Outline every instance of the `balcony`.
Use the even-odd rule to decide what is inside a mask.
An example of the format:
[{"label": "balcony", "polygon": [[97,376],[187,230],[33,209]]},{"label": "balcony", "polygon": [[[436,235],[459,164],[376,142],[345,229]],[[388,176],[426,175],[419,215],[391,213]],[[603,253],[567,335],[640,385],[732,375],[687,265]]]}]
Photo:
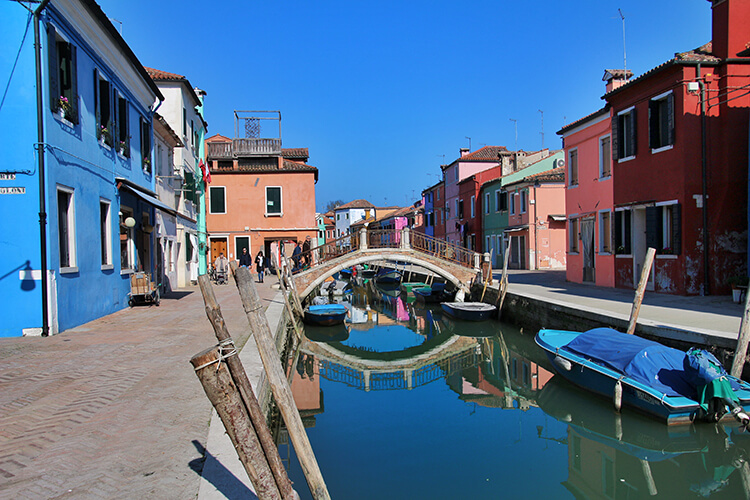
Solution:
[{"label": "balcony", "polygon": [[240,138],[238,139],[233,139],[231,143],[223,142],[214,142],[208,143],[208,159],[231,159],[250,156],[272,156],[281,154],[281,138],[272,139],[266,138]]}]

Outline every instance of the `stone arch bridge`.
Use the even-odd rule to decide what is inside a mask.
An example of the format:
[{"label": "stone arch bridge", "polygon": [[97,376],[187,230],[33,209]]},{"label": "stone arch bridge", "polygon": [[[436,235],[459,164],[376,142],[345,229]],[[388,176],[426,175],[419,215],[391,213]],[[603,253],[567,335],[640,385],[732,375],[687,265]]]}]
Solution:
[{"label": "stone arch bridge", "polygon": [[300,261],[307,264],[303,270],[292,274],[299,297],[303,299],[319,286],[329,277],[337,272],[355,265],[383,261],[414,264],[440,276],[468,294],[471,281],[480,273],[482,264],[488,265],[489,257],[456,245],[405,228],[400,230],[362,230],[358,233],[345,236],[300,254]]}]

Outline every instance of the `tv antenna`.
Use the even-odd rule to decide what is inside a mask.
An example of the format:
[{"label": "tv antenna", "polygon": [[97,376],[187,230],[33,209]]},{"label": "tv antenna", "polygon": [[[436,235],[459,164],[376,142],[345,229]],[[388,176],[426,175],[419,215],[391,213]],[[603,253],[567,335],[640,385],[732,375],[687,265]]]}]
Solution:
[{"label": "tv antenna", "polygon": [[624,60],[623,69],[625,70],[627,69],[626,54],[625,23],[625,17],[620,8],[618,8],[618,12],[620,17],[622,21],[623,41],[623,56]]},{"label": "tv antenna", "polygon": [[544,121],[543,119],[544,111],[540,109],[537,111],[540,112],[541,116],[541,130],[540,135],[541,133],[542,148],[541,148],[543,151],[544,147]]},{"label": "tv antenna", "polygon": [[467,138],[469,142],[469,149],[471,152],[471,137],[465,136],[466,140]]}]

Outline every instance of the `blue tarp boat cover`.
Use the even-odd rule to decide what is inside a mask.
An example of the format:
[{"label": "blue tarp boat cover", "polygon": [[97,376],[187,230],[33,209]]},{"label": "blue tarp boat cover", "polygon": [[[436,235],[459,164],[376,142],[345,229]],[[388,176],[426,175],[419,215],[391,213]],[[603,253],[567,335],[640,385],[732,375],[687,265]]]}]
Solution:
[{"label": "blue tarp boat cover", "polygon": [[345,306],[340,304],[326,304],[322,305],[312,305],[307,308],[311,313],[322,314],[334,314],[346,312],[347,310]]},{"label": "blue tarp boat cover", "polygon": [[659,343],[617,331],[610,328],[596,328],[580,334],[563,348],[580,355],[599,364],[617,371],[668,396],[684,396],[696,400],[697,392],[684,370],[685,352],[667,347]]}]

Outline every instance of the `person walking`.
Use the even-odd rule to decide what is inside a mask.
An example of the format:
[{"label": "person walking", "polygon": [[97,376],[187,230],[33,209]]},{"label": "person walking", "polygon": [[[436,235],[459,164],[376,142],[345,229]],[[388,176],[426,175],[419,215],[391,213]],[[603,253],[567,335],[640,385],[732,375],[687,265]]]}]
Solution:
[{"label": "person walking", "polygon": [[216,276],[217,284],[223,284],[227,283],[228,274],[227,276],[228,268],[228,259],[224,255],[221,251],[214,263],[214,267],[216,272]]},{"label": "person walking", "polygon": [[266,263],[263,252],[259,251],[255,258],[256,270],[258,274],[258,282],[263,284],[264,280],[264,274]]},{"label": "person walking", "polygon": [[242,249],[242,252],[239,259],[239,265],[244,267],[251,268],[252,267],[252,263],[251,256],[249,253],[247,248],[246,247]]},{"label": "person walking", "polygon": [[302,267],[305,268],[309,267],[311,263],[311,238],[308,234],[302,246],[302,256],[303,262]]}]

